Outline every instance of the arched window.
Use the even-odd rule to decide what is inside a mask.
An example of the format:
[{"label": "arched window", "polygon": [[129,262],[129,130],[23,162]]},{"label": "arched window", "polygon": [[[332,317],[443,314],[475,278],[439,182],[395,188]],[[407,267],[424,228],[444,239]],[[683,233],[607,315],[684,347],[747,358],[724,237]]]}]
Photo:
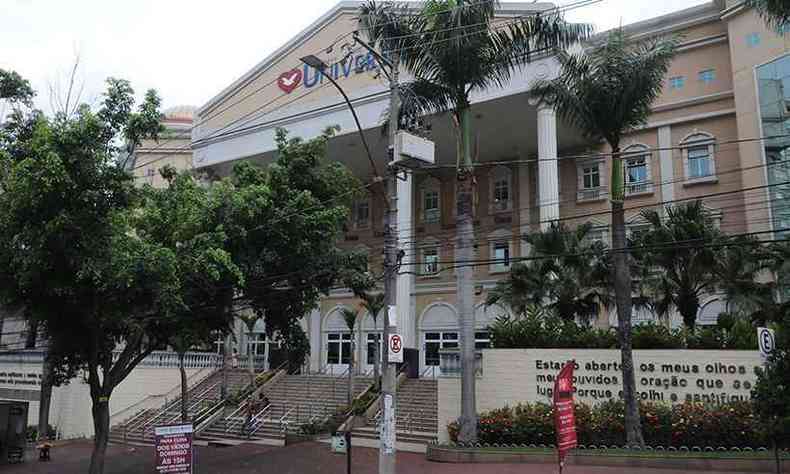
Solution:
[{"label": "arched window", "polygon": [[422,183],[420,187],[420,214],[419,212],[420,221],[427,224],[432,223],[437,223],[441,221],[441,183],[438,179],[431,177],[427,177]]},{"label": "arched window", "polygon": [[653,192],[651,169],[651,156],[648,146],[641,144],[634,144],[625,148],[623,152],[623,161],[626,190],[626,195],[632,195],[647,194]]},{"label": "arched window", "polygon": [[695,131],[684,138],[681,142],[682,151],[686,176],[686,185],[702,182],[710,182],[716,180],[715,152],[715,137],[708,133]]},{"label": "arched window", "polygon": [[489,186],[490,190],[489,195],[489,209],[490,213],[505,212],[512,210],[513,197],[512,180],[512,170],[504,166],[496,166],[490,173]]}]

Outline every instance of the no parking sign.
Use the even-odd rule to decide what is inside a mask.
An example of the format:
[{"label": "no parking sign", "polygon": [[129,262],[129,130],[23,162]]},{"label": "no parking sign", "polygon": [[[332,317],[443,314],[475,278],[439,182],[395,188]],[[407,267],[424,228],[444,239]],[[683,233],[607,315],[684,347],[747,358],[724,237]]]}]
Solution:
[{"label": "no parking sign", "polygon": [[388,351],[388,359],[390,363],[403,363],[403,340],[401,334],[389,334]]}]

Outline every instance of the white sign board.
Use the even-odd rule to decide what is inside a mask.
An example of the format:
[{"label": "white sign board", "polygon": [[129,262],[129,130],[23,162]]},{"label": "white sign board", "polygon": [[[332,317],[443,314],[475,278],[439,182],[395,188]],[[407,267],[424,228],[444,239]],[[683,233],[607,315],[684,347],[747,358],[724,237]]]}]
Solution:
[{"label": "white sign board", "polygon": [[395,432],[395,410],[393,397],[390,393],[384,395],[383,419],[380,428],[380,438],[383,449],[386,454],[393,454],[395,450],[396,433]]},{"label": "white sign board", "polygon": [[431,141],[404,131],[398,131],[396,138],[398,151],[400,156],[395,158],[395,162],[413,160],[417,160],[421,163],[430,164],[435,164],[435,144]]},{"label": "white sign board", "polygon": [[397,309],[396,305],[389,305],[388,308],[387,320],[386,323],[391,327],[398,327]]},{"label": "white sign board", "polygon": [[403,363],[403,340],[401,334],[390,334],[388,344],[388,361],[391,363]]},{"label": "white sign board", "polygon": [[760,356],[765,362],[774,350],[775,346],[775,342],[774,331],[768,328],[762,327],[758,327],[757,332]]}]

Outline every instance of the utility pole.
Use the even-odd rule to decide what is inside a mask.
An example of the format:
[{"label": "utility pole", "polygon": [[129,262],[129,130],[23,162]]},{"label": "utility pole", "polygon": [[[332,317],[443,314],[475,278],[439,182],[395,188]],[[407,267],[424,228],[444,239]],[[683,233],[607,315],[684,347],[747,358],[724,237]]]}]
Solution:
[{"label": "utility pole", "polygon": [[379,474],[395,474],[396,460],[396,365],[389,362],[389,335],[396,330],[395,323],[392,318],[396,316],[396,293],[398,270],[398,231],[397,190],[397,170],[394,165],[399,153],[396,140],[399,123],[400,99],[398,87],[399,71],[399,54],[396,50],[390,58],[390,95],[388,136],[389,140],[389,150],[386,187],[388,209],[385,229],[384,288],[387,307],[383,330],[383,343],[386,349],[382,351],[382,395],[379,464]]}]

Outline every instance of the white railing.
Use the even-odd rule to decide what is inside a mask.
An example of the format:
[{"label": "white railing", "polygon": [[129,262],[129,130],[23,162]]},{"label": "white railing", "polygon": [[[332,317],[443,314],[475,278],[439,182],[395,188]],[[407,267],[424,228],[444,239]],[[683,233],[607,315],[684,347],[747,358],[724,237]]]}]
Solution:
[{"label": "white railing", "polygon": [[[184,363],[184,367],[188,369],[218,367],[222,366],[222,355],[208,352],[189,352],[185,354]],[[168,351],[154,351],[139,363],[138,367],[169,368],[176,368],[180,367],[178,355],[176,352]],[[42,364],[45,352],[36,348],[36,350],[23,351],[4,353],[0,354],[0,363],[35,364]],[[113,362],[117,361],[122,351],[113,351]]]},{"label": "white railing", "polygon": [[[440,361],[440,376],[445,377],[460,377],[462,368],[460,351],[457,349],[442,349],[439,351]],[[482,352],[475,352],[475,358],[476,366],[475,375],[479,376],[482,375],[483,367],[482,360],[483,356]]]}]

